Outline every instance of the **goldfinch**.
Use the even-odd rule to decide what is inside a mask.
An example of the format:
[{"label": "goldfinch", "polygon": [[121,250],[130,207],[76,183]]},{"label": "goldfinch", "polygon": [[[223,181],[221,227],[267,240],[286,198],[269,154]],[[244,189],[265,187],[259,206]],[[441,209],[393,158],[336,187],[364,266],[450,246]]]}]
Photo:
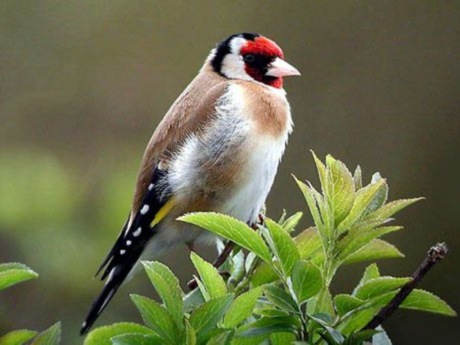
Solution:
[{"label": "goldfinch", "polygon": [[105,269],[100,280],[107,279],[102,292],[94,302],[81,329],[81,334],[86,334],[140,258],[158,257],[163,251],[180,244],[192,245],[197,242],[211,242],[214,238],[210,233],[196,227],[175,220],[184,213],[196,211],[211,211],[225,213],[249,224],[255,223],[269,193],[292,126],[290,108],[283,86],[283,77],[300,75],[299,71],[285,61],[282,49],[273,41],[256,33],[242,33],[232,35],[217,45],[210,53],[198,74],[173,104],[153,134],[143,156],[130,214],[113,247],[97,272]]}]

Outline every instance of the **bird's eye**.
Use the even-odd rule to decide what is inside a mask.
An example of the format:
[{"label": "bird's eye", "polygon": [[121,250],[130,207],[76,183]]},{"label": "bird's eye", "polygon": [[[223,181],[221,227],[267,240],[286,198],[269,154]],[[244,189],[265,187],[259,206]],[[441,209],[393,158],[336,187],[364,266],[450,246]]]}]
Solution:
[{"label": "bird's eye", "polygon": [[244,58],[243,56],[245,62],[250,63],[254,62],[256,59],[255,55],[251,54],[246,54],[248,55],[244,55]]}]

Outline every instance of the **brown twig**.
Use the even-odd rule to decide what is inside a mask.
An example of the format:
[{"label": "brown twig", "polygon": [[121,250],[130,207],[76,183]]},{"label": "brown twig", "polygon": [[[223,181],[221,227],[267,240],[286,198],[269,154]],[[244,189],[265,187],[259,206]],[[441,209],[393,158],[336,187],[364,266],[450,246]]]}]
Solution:
[{"label": "brown twig", "polygon": [[424,260],[412,275],[412,279],[401,288],[401,289],[389,303],[379,311],[379,313],[362,329],[374,329],[383,323],[389,316],[393,314],[407,297],[419,284],[421,280],[426,274],[436,263],[444,258],[448,251],[448,246],[444,243],[439,243],[429,249]]}]

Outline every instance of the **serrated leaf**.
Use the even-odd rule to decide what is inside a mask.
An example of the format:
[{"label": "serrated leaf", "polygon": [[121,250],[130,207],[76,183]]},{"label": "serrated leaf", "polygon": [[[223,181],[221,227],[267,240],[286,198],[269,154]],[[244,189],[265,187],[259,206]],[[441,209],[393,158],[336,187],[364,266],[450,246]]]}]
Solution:
[{"label": "serrated leaf", "polygon": [[161,345],[165,343],[162,338],[156,335],[149,335],[138,333],[129,333],[127,334],[119,335],[112,338],[111,337],[111,341],[113,345]]},{"label": "serrated leaf", "polygon": [[380,331],[372,337],[372,345],[392,345],[392,343],[387,333],[379,326],[376,330]]},{"label": "serrated leaf", "polygon": [[423,311],[440,314],[448,316],[457,316],[457,313],[443,300],[437,296],[427,291],[419,289],[414,289],[406,298],[401,304],[401,308]]},{"label": "serrated leaf", "polygon": [[379,259],[400,258],[405,257],[396,247],[389,243],[385,241],[378,239],[374,239],[368,244],[363,247],[354,254],[347,257],[344,261],[345,264],[350,264],[365,261],[371,261]]},{"label": "serrated leaf", "polygon": [[31,269],[25,265],[18,263],[6,263],[4,264],[0,264],[0,291],[4,289],[24,281],[31,279],[37,278],[38,274]]},{"label": "serrated leaf", "polygon": [[329,155],[326,158],[326,189],[325,194],[333,212],[334,218],[334,224],[339,224],[349,213],[353,205],[355,193],[353,178],[345,164]]},{"label": "serrated leaf", "polygon": [[169,312],[154,300],[138,295],[131,295],[131,298],[139,311],[146,325],[153,329],[155,332],[171,344],[176,344],[178,340],[179,331],[174,320]]},{"label": "serrated leaf", "polygon": [[334,301],[337,312],[339,316],[343,316],[344,315],[350,311],[357,308],[363,304],[363,300],[360,299],[356,297],[346,294],[339,294],[334,297]]},{"label": "serrated leaf", "polygon": [[296,339],[295,334],[287,332],[278,332],[270,335],[270,344],[273,345],[283,345],[292,344],[295,340]]},{"label": "serrated leaf", "polygon": [[339,224],[337,228],[339,233],[343,232],[348,229],[356,223],[363,215],[369,205],[372,201],[379,190],[385,182],[383,179],[373,184],[369,184],[369,185],[357,191],[355,197],[352,208],[344,220]]},{"label": "serrated leaf", "polygon": [[227,293],[227,289],[226,284],[222,277],[214,266],[204,260],[195,253],[191,252],[190,258],[198,272],[200,276],[202,282],[211,299],[223,296]]},{"label": "serrated leaf", "polygon": [[301,212],[296,212],[295,214],[291,216],[287,219],[281,222],[279,222],[284,230],[289,233],[293,232],[298,224],[303,215],[303,213]]},{"label": "serrated leaf", "polygon": [[318,229],[323,232],[325,227],[323,221],[321,217],[319,208],[318,207],[317,202],[310,187],[306,185],[306,184],[299,180],[293,175],[292,175],[303,195],[306,201],[315,224]]},{"label": "serrated leaf", "polygon": [[178,327],[182,327],[183,320],[183,316],[182,312],[183,308],[182,291],[177,278],[167,266],[158,262],[142,262],[149,278],[169,312],[175,321]]},{"label": "serrated leaf", "polygon": [[217,334],[213,335],[206,344],[207,345],[225,345],[230,344],[231,339],[233,338],[234,330],[231,330],[217,329]]},{"label": "serrated leaf", "polygon": [[33,341],[30,345],[59,345],[61,340],[61,326],[60,322],[58,322],[52,326],[38,335]]},{"label": "serrated leaf", "polygon": [[219,321],[221,320],[228,309],[233,299],[233,295],[227,293],[227,295],[217,298],[211,300],[204,303],[195,310],[191,315],[189,320],[191,325],[196,332],[197,336],[197,343],[200,344],[205,343],[209,339],[208,336],[210,336],[209,332],[214,329]]},{"label": "serrated leaf", "polygon": [[384,179],[380,176],[380,173],[376,172],[372,177],[372,182],[370,183],[375,183],[381,180],[383,180],[383,184],[382,185],[378,190],[371,202],[369,204],[365,211],[365,215],[371,213],[375,211],[384,205],[387,200],[388,196],[388,185]]},{"label": "serrated leaf", "polygon": [[291,277],[292,287],[297,298],[299,304],[303,303],[318,293],[323,285],[323,281],[321,271],[313,263],[301,260],[298,260],[293,268]]},{"label": "serrated leaf", "polygon": [[353,177],[355,188],[356,191],[362,188],[362,174],[361,167],[358,165],[355,170]]},{"label": "serrated leaf", "polygon": [[366,215],[364,218],[365,221],[378,221],[382,222],[388,219],[401,210],[416,202],[425,199],[423,198],[413,198],[411,199],[406,199],[396,200],[388,203],[384,205],[380,208],[373,212]]},{"label": "serrated leaf", "polygon": [[363,285],[365,283],[371,279],[377,278],[380,277],[380,273],[377,264],[373,263],[366,268],[360,281],[358,285],[359,286]]},{"label": "serrated leaf", "polygon": [[325,194],[327,193],[326,189],[327,183],[327,172],[326,167],[322,161],[317,157],[315,153],[311,150],[312,155],[315,163],[322,188],[323,193]]},{"label": "serrated leaf", "polygon": [[380,308],[376,307],[374,308],[370,308],[360,311],[355,314],[345,322],[338,327],[344,335],[348,336],[353,333],[362,329],[374,316],[378,312]]},{"label": "serrated leaf", "polygon": [[374,278],[367,281],[363,284],[357,287],[354,293],[354,296],[363,300],[366,300],[389,292],[400,288],[411,280],[411,278],[398,278],[387,276],[381,276],[383,277]]},{"label": "serrated leaf", "polygon": [[197,343],[197,337],[196,332],[190,324],[188,320],[185,320],[186,330],[186,344],[189,345],[196,345]]},{"label": "serrated leaf", "polygon": [[302,232],[297,236],[294,239],[295,242],[300,255],[300,258],[304,260],[310,259],[316,254],[322,250],[322,246],[321,239],[316,228],[310,227]]},{"label": "serrated leaf", "polygon": [[389,233],[401,230],[404,227],[398,226],[386,226],[380,227],[374,229],[370,229],[366,231],[362,231],[358,233],[354,233],[350,231],[350,234],[345,237],[342,241],[340,241],[337,247],[340,252],[338,258],[344,260],[349,256],[354,254],[360,249],[373,240],[382,236]]},{"label": "serrated leaf", "polygon": [[0,345],[22,345],[24,344],[33,338],[37,335],[37,332],[29,330],[18,330],[12,331],[0,337]]},{"label": "serrated leaf", "polygon": [[261,296],[262,292],[262,288],[261,287],[252,289],[240,295],[233,301],[228,310],[224,318],[223,325],[227,328],[234,328],[250,316],[251,316],[256,305],[257,299]]},{"label": "serrated leaf", "polygon": [[189,313],[192,311],[204,302],[204,298],[200,290],[199,289],[195,289],[187,293],[185,297],[184,295],[183,302],[184,300],[184,305],[183,309],[184,313]]},{"label": "serrated leaf", "polygon": [[274,305],[283,310],[289,312],[298,312],[297,306],[295,302],[289,294],[284,290],[274,284],[270,284],[263,287],[265,297]]},{"label": "serrated leaf", "polygon": [[263,317],[256,321],[250,324],[242,326],[237,330],[236,337],[243,338],[249,337],[254,337],[264,335],[269,335],[278,332],[295,332],[299,325],[298,319],[294,317],[289,316],[287,317]]},{"label": "serrated leaf", "polygon": [[271,262],[271,256],[267,246],[261,237],[252,229],[246,224],[230,216],[211,212],[209,213],[199,212],[197,213],[191,213],[178,218],[178,220],[196,225],[234,242],[238,245],[253,252],[265,261],[269,263]]},{"label": "serrated leaf", "polygon": [[335,315],[335,313],[331,294],[329,290],[326,286],[324,286],[315,297],[311,299],[311,300],[307,305],[307,312],[311,315],[322,313],[326,313],[331,315]]},{"label": "serrated leaf", "polygon": [[294,241],[287,232],[284,231],[281,226],[266,217],[265,222],[270,235],[271,236],[267,237],[267,241],[272,248],[281,265],[283,272],[285,276],[289,276],[291,272],[292,268],[297,260],[299,260],[300,256]]},{"label": "serrated leaf", "polygon": [[147,335],[156,335],[150,328],[137,324],[136,323],[124,323],[117,323],[107,326],[103,326],[95,329],[89,333],[86,337],[84,341],[84,345],[112,345],[111,339],[118,336],[130,333],[142,334]]},{"label": "serrated leaf", "polygon": [[262,286],[263,285],[268,284],[277,280],[278,276],[273,267],[269,265],[265,262],[262,262],[262,263],[258,265],[251,278],[251,285],[254,287]]}]

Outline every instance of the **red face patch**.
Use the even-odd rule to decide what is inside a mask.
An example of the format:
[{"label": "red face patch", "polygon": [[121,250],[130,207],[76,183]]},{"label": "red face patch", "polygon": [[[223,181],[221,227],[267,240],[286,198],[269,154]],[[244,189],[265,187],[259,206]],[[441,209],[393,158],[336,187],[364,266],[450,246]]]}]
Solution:
[{"label": "red face patch", "polygon": [[284,59],[284,55],[280,47],[273,41],[260,35],[253,41],[249,41],[241,48],[240,53],[243,57],[247,55],[254,55],[257,61],[249,62],[245,62],[245,72],[254,79],[267,85],[277,88],[282,88],[283,84],[283,79],[280,77],[271,77],[264,75],[267,71],[267,65],[276,58]]},{"label": "red face patch", "polygon": [[248,54],[257,54],[265,56],[273,57],[277,57],[284,58],[284,55],[280,47],[273,41],[267,38],[261,36],[252,41],[248,41],[241,49],[241,55]]}]

